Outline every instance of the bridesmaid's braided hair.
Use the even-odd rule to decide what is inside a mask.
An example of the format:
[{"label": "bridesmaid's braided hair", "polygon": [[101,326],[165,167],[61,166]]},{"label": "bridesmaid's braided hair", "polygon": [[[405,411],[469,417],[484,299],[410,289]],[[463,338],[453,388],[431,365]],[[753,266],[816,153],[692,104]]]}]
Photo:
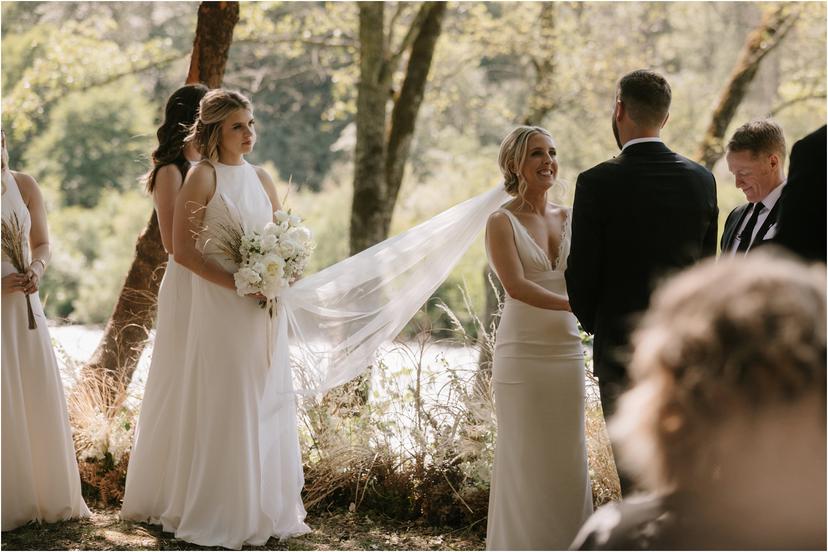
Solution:
[{"label": "bridesmaid's braided hair", "polygon": [[175,164],[184,178],[189,167],[189,163],[184,154],[185,138],[197,116],[198,107],[200,101],[208,91],[207,87],[202,84],[190,84],[181,87],[174,92],[167,101],[164,120],[157,132],[158,146],[152,154],[153,167],[145,177],[146,191],[152,195],[155,188],[155,181],[158,170],[165,165]]},{"label": "bridesmaid's braided hair", "polygon": [[526,183],[520,173],[526,158],[529,139],[537,133],[552,138],[551,134],[546,129],[535,126],[518,126],[506,136],[501,144],[498,159],[499,166],[504,178],[504,185],[506,192],[513,196],[524,198]]},{"label": "bridesmaid's braided hair", "polygon": [[208,91],[200,102],[198,116],[185,140],[188,142],[192,141],[197,149],[206,160],[219,161],[219,145],[221,133],[221,126],[230,114],[239,109],[246,109],[252,113],[254,107],[248,98],[239,92],[223,89],[216,89]]}]

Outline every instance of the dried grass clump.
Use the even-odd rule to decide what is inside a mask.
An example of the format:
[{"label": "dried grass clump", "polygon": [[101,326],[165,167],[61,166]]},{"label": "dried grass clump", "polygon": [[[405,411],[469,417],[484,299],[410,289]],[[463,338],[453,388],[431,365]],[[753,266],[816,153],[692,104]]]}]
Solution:
[{"label": "dried grass clump", "polygon": [[119,371],[94,372],[86,371],[83,378],[78,377],[79,369],[63,350],[58,350],[75,381],[67,397],[67,406],[80,473],[83,495],[88,504],[100,507],[120,507],[124,492],[129,455],[132,444],[136,414],[127,404],[129,380]]}]

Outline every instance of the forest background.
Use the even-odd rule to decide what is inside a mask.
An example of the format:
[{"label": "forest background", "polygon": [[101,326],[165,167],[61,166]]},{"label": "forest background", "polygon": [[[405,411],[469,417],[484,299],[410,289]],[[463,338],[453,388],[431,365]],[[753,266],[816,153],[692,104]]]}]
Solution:
[{"label": "forest background", "polygon": [[[570,205],[578,173],[617,153],[609,124],[617,78],[633,68],[650,67],[663,71],[673,87],[673,106],[663,137],[670,148],[698,159],[718,104],[750,35],[768,12],[782,4],[743,2],[512,3],[462,2],[448,4],[439,36],[391,225],[392,235],[500,182],[496,161],[499,140],[515,125],[527,120],[550,129],[557,141],[562,184],[555,199]],[[134,254],[134,244],[153,207],[139,179],[150,167],[149,157],[167,96],[183,82],[191,51],[198,4],[188,2],[2,2],[2,123],[7,132],[12,167],[35,175],[46,195],[54,255],[41,290],[49,318],[69,323],[102,324],[110,315]],[[294,184],[287,203],[313,228],[318,244],[311,272],[348,256],[350,207],[353,188],[360,36],[357,4],[349,3],[242,3],[223,83],[252,97],[260,139],[249,160],[269,168],[282,195]],[[789,145],[825,121],[826,47],[826,3],[788,3],[796,19],[759,65],[724,133],[725,139],[740,123],[771,115],[783,126]],[[469,313],[464,313],[458,284],[464,284],[478,313],[485,305],[485,254],[482,245],[473,247],[437,293],[474,332]],[[743,199],[714,146],[721,221]],[[388,4],[385,23],[400,41],[417,13],[417,4]],[[405,65],[396,68],[388,95],[399,94]]]}]

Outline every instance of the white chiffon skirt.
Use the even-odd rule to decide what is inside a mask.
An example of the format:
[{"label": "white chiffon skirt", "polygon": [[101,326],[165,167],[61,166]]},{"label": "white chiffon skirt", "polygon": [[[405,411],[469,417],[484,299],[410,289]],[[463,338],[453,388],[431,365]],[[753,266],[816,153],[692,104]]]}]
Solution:
[{"label": "white chiffon skirt", "polygon": [[[16,292],[2,297],[2,530],[7,531],[32,521],[53,522],[91,515],[81,495],[81,484],[68,416],[63,386],[53,350],[45,316],[37,293],[30,296],[38,328],[29,330],[25,297],[22,293]],[[4,263],[3,276],[11,271]]]}]

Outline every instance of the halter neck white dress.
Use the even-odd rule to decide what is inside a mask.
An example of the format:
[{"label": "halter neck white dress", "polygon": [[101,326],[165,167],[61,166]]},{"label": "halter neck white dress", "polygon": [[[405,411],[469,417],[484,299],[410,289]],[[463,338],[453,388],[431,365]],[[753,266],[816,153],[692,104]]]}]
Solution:
[{"label": "halter neck white dress", "polygon": [[[2,530],[7,531],[31,521],[52,522],[81,517],[89,517],[90,513],[81,495],[81,484],[68,416],[63,385],[52,346],[46,318],[38,294],[31,294],[30,301],[37,325],[36,329],[29,330],[25,296],[21,291],[2,296]],[[6,189],[2,196],[2,219],[8,222],[15,214],[22,227],[24,240],[23,249],[27,264],[31,258],[29,243],[31,217],[11,171],[2,171],[2,179]],[[2,259],[2,276],[17,272],[5,254]]]},{"label": "halter neck white dress", "polygon": [[[274,324],[268,323],[268,314],[252,299],[193,275],[191,308],[182,377],[181,415],[177,438],[172,442],[167,470],[166,507],[159,517],[164,530],[174,532],[176,537],[198,545],[240,549],[243,544],[262,545],[272,536],[284,538],[309,532],[300,495],[304,481],[299,446],[295,402],[280,410],[277,416],[263,416],[260,408],[265,381],[274,351]],[[199,240],[205,255],[233,273],[237,268],[219,253],[209,230],[229,215],[241,221],[246,230],[261,230],[272,218],[272,206],[253,167],[245,162],[239,166],[212,163],[216,174],[216,189],[205,210],[204,224],[206,228]],[[260,434],[279,441],[278,454],[271,456],[264,466],[260,460]]]},{"label": "halter neck white dress", "polygon": [[184,364],[188,332],[193,273],[176,263],[173,256],[169,255],[165,272],[158,291],[158,307],[156,329],[153,351],[129,460],[124,498],[120,516],[125,519],[161,524],[161,517],[170,505],[172,482],[175,472],[175,459],[172,454],[174,440],[179,439],[181,421],[188,413],[182,409]]},{"label": "halter neck white dress", "polygon": [[[493,362],[493,379],[497,424],[496,445],[488,513],[486,545],[489,550],[566,550],[581,526],[592,513],[592,498],[585,441],[584,406],[585,380],[583,351],[575,317],[570,312],[541,309],[513,299],[507,295],[497,332]],[[566,294],[564,275],[570,242],[571,210],[568,214],[555,267],[515,215],[505,209],[499,209],[511,221],[516,247],[526,278],[555,293]]]}]

